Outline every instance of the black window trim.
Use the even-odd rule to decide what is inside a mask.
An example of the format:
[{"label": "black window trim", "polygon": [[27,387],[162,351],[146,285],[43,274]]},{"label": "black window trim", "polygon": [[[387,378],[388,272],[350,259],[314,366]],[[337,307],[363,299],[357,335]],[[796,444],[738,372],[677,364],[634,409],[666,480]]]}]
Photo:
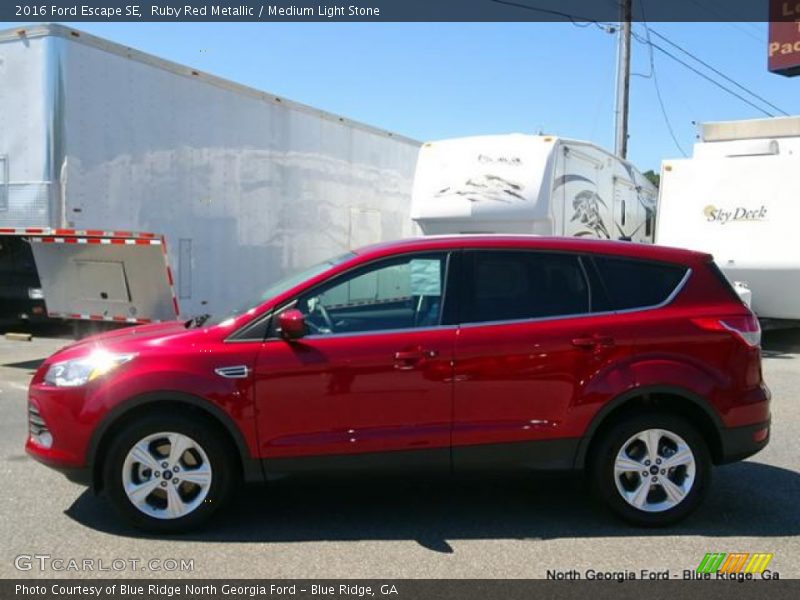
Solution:
[{"label": "black window trim", "polygon": [[[274,309],[268,311],[245,324],[225,338],[224,343],[251,343],[255,342],[262,343],[265,339],[270,327],[270,322],[274,313]],[[259,333],[259,336],[250,337],[248,333]]]}]

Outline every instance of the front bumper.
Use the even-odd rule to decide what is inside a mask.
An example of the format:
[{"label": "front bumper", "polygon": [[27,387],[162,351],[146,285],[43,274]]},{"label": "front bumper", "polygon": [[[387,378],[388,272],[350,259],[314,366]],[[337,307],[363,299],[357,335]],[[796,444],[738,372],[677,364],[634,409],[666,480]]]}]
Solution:
[{"label": "front bumper", "polygon": [[[25,447],[27,454],[39,462],[65,473],[77,472],[88,467],[86,452],[96,417],[86,414],[83,409],[84,405],[85,388],[58,388],[33,384],[29,388],[28,398],[29,434]],[[42,429],[50,435],[50,444],[43,443],[41,437],[36,435]]]},{"label": "front bumper", "polygon": [[768,420],[757,424],[730,428],[724,428],[720,430],[721,454],[717,462],[719,464],[725,464],[742,460],[759,452],[769,443],[771,431],[771,421]]}]

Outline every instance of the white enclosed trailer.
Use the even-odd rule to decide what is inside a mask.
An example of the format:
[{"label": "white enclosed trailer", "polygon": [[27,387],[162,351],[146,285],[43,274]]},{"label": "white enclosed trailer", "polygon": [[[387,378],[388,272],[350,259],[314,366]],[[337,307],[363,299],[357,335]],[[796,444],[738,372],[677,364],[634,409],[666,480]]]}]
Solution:
[{"label": "white enclosed trailer", "polygon": [[800,320],[800,253],[795,245],[800,221],[800,117],[712,123],[701,125],[701,140],[695,144],[692,158],[665,160],[662,165],[656,243],[710,252],[720,268],[732,282],[740,282],[751,289],[753,310],[762,318]]},{"label": "white enclosed trailer", "polygon": [[545,135],[508,134],[471,137],[426,143],[420,150],[413,190],[412,217],[426,234],[460,233],[504,233],[573,236],[653,242],[657,189],[629,163],[592,144]]},{"label": "white enclosed trailer", "polygon": [[[281,98],[58,25],[39,25],[0,32],[0,280],[6,308],[16,305],[9,298],[34,286],[25,250],[31,243],[49,313],[106,319],[153,320],[175,317],[169,284],[173,284],[182,316],[224,310],[289,272],[366,243],[405,237],[416,231],[409,217],[412,183],[419,142]],[[163,253],[147,251],[142,240],[163,241],[175,277],[166,271]]]}]

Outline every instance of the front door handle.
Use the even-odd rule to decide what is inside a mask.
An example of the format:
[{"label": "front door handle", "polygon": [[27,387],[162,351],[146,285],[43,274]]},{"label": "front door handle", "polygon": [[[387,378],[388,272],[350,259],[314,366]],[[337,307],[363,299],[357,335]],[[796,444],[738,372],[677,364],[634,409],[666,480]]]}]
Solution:
[{"label": "front door handle", "polygon": [[591,336],[585,336],[573,338],[572,341],[573,346],[584,349],[595,350],[602,348],[609,347],[614,345],[614,339],[610,336],[595,335]]},{"label": "front door handle", "polygon": [[425,359],[434,358],[438,355],[437,351],[418,348],[417,349],[400,351],[396,352],[394,356],[394,364],[396,369],[403,370],[408,370],[413,369],[425,360]]}]

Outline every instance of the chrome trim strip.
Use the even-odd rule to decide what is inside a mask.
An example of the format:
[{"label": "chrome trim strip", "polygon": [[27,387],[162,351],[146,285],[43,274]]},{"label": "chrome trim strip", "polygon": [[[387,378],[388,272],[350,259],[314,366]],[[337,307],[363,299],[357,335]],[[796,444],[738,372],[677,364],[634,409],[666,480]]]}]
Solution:
[{"label": "chrome trim strip", "polygon": [[250,370],[246,365],[235,365],[233,366],[219,367],[214,369],[214,372],[222,377],[229,379],[242,379],[248,377]]},{"label": "chrome trim strip", "polygon": [[[301,343],[305,340],[314,339],[327,339],[345,337],[356,337],[377,335],[403,333],[409,333],[424,332],[442,330],[458,329],[459,325],[441,325],[437,326],[432,326],[416,328],[416,327],[393,329],[358,332],[346,332],[326,334],[316,334],[304,336],[297,341]],[[267,342],[280,341],[285,342],[284,338],[274,337],[270,337],[263,341]]]}]

